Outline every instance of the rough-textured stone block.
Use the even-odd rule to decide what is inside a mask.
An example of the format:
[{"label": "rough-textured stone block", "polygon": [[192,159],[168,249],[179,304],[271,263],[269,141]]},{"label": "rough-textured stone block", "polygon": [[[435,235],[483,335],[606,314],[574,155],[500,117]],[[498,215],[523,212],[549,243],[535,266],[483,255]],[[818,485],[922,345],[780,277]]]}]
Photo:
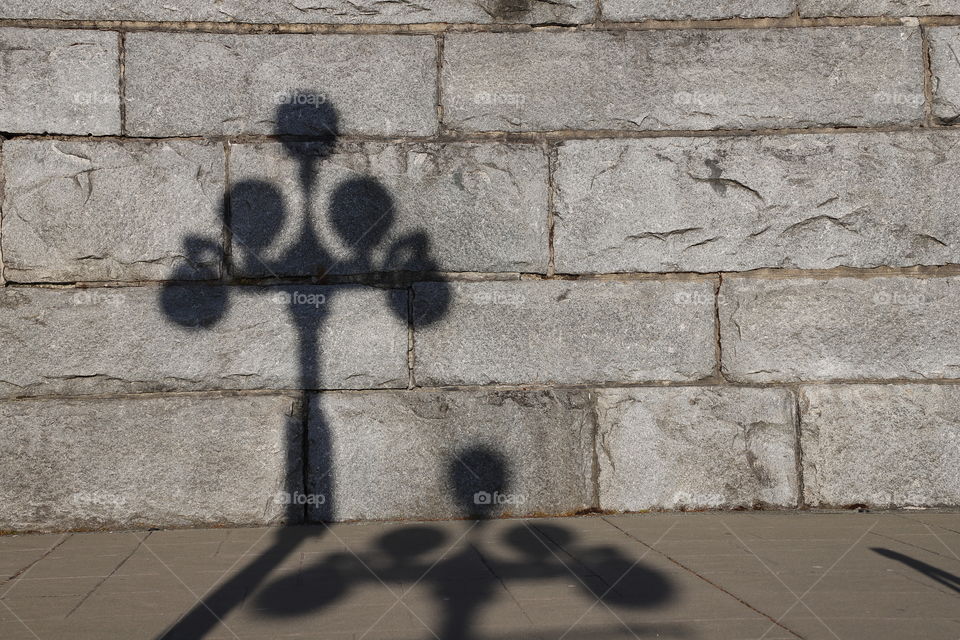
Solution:
[{"label": "rough-textured stone block", "polygon": [[325,136],[332,130],[350,134],[427,135],[436,131],[436,45],[432,36],[352,35],[234,35],[154,33],[130,33],[126,39],[127,121],[131,134],[152,136],[280,133]]},{"label": "rough-textured stone block", "polygon": [[939,15],[955,15],[960,14],[960,4],[955,0],[799,0],[800,14],[805,17],[845,16],[916,16]]},{"label": "rough-textured stone block", "polygon": [[570,142],[560,147],[555,178],[555,260],[559,273],[595,273],[637,271],[732,271],[771,267],[825,269],[843,265],[857,267],[929,265],[960,263],[960,214],[954,205],[960,196],[954,177],[960,172],[960,137],[952,133],[909,133],[890,133],[589,141]]},{"label": "rough-textured stone block", "polygon": [[418,2],[398,2],[378,0],[297,0],[287,3],[258,0],[189,0],[167,3],[150,0],[70,0],[63,2],[48,0],[6,0],[0,10],[0,18],[96,19],[111,20],[196,21],[266,23],[322,23],[397,24],[443,22],[448,23],[580,23],[592,20],[595,12],[594,0],[488,0],[422,0]]},{"label": "rough-textured stone block", "polygon": [[0,131],[18,133],[50,133],[107,135],[120,133],[118,38],[116,33],[103,31],[0,28]]},{"label": "rough-textured stone block", "polygon": [[[615,33],[472,33],[447,35],[444,49],[443,88],[444,121],[454,129],[491,130],[624,129],[634,130],[783,128],[834,125],[876,126],[884,124],[920,122],[922,114],[922,63],[919,29],[911,27],[853,27],[845,28],[714,30],[658,30]],[[875,101],[879,88],[904,99]]]},{"label": "rough-textured stone block", "polygon": [[0,528],[10,530],[167,526],[273,523],[296,515],[282,501],[282,492],[296,491],[302,483],[300,417],[293,398],[280,396],[209,397],[192,395],[175,397],[127,397],[108,399],[49,399],[0,402],[0,439],[5,461],[0,467]]},{"label": "rough-textured stone block", "polygon": [[[457,517],[472,514],[499,515],[560,514],[593,506],[592,455],[593,415],[585,392],[553,391],[453,392],[411,392],[322,393],[311,403],[310,490],[326,495],[332,482],[332,512],[336,520]],[[479,491],[490,495],[489,503],[482,496],[474,497]]]},{"label": "rough-textured stone block", "polygon": [[730,379],[759,382],[808,380],[960,377],[960,278],[932,278],[882,277],[858,279],[844,277],[821,280],[806,278],[783,280],[775,279],[725,278],[720,293],[720,319],[723,370]]},{"label": "rough-textured stone block", "polygon": [[262,389],[339,388],[402,387],[408,386],[406,296],[404,291],[346,287],[285,286],[281,287],[224,287],[197,285],[191,286],[72,289],[7,288],[0,295],[0,343],[8,346],[0,354],[0,393],[22,395],[201,389]]},{"label": "rough-textured stone block", "polygon": [[[548,258],[546,158],[540,146],[488,144],[365,144],[342,144],[334,154],[319,163],[311,200],[309,225],[322,250],[304,244],[304,193],[299,180],[299,163],[282,144],[235,145],[231,152],[233,257],[236,271],[245,275],[347,273],[410,270],[510,272],[545,272]],[[319,152],[319,146],[307,147],[302,152]]]},{"label": "rough-textured stone block", "polygon": [[599,391],[598,404],[599,429],[597,446],[601,509],[622,510],[724,508],[766,506],[791,507],[797,504],[797,473],[793,395],[788,390],[720,387],[683,387]]},{"label": "rough-textured stone block", "polygon": [[957,62],[958,54],[960,50],[960,27],[939,27],[929,29],[930,54],[933,94],[933,114],[937,117],[951,123],[960,118],[960,66]]},{"label": "rough-textured stone block", "polygon": [[415,378],[421,385],[512,383],[570,383],[696,380],[711,375],[715,367],[713,282],[707,281],[628,282],[570,281],[523,281],[471,283],[424,283],[415,285],[413,318],[415,327]]},{"label": "rough-textured stone block", "polygon": [[[5,181],[2,240],[7,279],[15,281],[54,282],[85,280],[139,280],[216,278],[219,274],[222,229],[221,204],[224,186],[223,146],[195,141],[87,141],[13,140],[4,145],[3,162]],[[207,239],[204,247],[187,247],[201,237]]]},{"label": "rough-textured stone block", "polygon": [[949,385],[916,385],[836,385],[801,388],[801,414],[805,499],[812,506],[847,506],[858,504],[879,507],[929,506],[960,506],[960,387]]},{"label": "rough-textured stone block", "polygon": [[615,21],[668,20],[779,17],[790,16],[795,7],[795,0],[737,0],[722,2],[714,0],[689,0],[679,1],[649,0],[602,0],[603,20]]}]

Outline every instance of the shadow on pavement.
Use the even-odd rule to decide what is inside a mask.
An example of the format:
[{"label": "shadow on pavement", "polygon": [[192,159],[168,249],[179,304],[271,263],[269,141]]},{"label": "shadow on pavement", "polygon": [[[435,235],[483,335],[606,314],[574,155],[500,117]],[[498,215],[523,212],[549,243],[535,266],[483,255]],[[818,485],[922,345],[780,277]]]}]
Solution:
[{"label": "shadow on pavement", "polygon": [[960,593],[960,576],[953,574],[929,564],[892,550],[884,548],[871,547],[871,550],[883,556],[902,563],[954,591]]}]

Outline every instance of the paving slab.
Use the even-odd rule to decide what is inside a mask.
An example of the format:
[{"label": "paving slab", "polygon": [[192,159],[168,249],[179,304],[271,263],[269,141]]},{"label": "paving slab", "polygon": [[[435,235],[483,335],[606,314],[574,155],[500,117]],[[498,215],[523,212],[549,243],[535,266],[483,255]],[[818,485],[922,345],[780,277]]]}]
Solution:
[{"label": "paving slab", "polygon": [[941,511],[857,512],[782,512],[744,511],[546,518],[320,525],[279,528],[216,529],[0,536],[0,551],[23,553],[23,570],[0,583],[0,635],[4,638],[409,638],[748,638],[957,638],[960,630],[960,513]]}]

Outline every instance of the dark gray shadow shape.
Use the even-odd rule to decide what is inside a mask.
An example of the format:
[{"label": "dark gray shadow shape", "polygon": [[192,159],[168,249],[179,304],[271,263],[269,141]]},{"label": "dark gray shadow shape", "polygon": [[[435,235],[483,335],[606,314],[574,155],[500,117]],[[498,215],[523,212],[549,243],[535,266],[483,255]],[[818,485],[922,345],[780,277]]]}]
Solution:
[{"label": "dark gray shadow shape", "polygon": [[[585,612],[593,598],[607,606],[632,609],[657,606],[674,598],[674,588],[662,574],[632,561],[615,548],[604,546],[586,547],[572,530],[560,524],[516,523],[503,534],[498,548],[509,553],[493,556],[485,552],[492,539],[482,533],[486,521],[498,513],[498,505],[486,497],[511,492],[510,469],[504,457],[492,448],[476,444],[449,459],[446,482],[460,514],[476,522],[455,541],[443,528],[417,523],[384,534],[365,549],[331,553],[300,571],[273,581],[255,596],[253,605],[266,619],[302,616],[328,608],[355,588],[386,583],[398,598],[414,583],[428,591],[441,606],[441,618],[436,634],[442,640],[466,640],[479,637],[476,623],[486,606],[513,581],[535,581],[572,583],[582,591]],[[611,614],[613,633],[591,632],[598,637],[621,637],[627,632],[676,637],[688,635],[683,625],[626,625]],[[425,638],[433,635],[424,629]]]},{"label": "dark gray shadow shape", "polygon": [[[287,496],[306,491],[324,496],[324,502],[307,513],[304,506],[291,502],[285,515],[290,523],[309,517],[322,523],[335,519],[334,493],[336,475],[330,461],[331,433],[316,404],[311,405],[309,392],[323,388],[318,343],[333,296],[345,288],[327,290],[325,304],[319,306],[298,304],[294,294],[324,277],[334,264],[329,250],[320,242],[312,223],[313,195],[322,163],[333,153],[338,137],[338,117],[334,107],[325,101],[311,104],[291,102],[277,108],[275,132],[287,153],[296,160],[304,210],[297,234],[274,261],[262,256],[278,241],[290,217],[279,187],[263,180],[243,180],[232,185],[222,207],[224,223],[231,232],[234,247],[242,247],[246,267],[272,275],[290,272],[317,276],[300,284],[278,284],[269,289],[270,295],[288,294],[288,311],[297,329],[299,360],[298,389],[302,391],[301,403],[315,410],[302,425],[302,443],[290,443],[287,469],[304,467],[303,478],[292,478],[286,489]],[[358,269],[389,271],[408,263],[432,267],[426,231],[415,231],[396,240],[386,251],[387,263],[379,265],[371,258],[396,218],[394,202],[387,190],[372,177],[360,177],[343,182],[332,192],[327,213],[342,242],[352,249],[350,260]],[[306,539],[324,534],[325,528],[278,529],[268,549],[210,593],[159,637],[167,639],[204,637]],[[230,310],[230,289],[206,282],[183,283],[181,273],[175,273],[159,294],[159,305],[170,322],[191,331],[209,330]],[[183,242],[187,262],[196,262],[211,251],[220,252],[218,239],[190,237]],[[409,317],[406,297],[385,292],[384,303],[405,322]],[[445,313],[442,308],[417,320],[420,325],[439,318]],[[322,602],[337,593],[335,584],[330,591],[316,594]],[[219,274],[210,271],[207,280],[216,280]],[[319,95],[301,91],[294,94]]]},{"label": "dark gray shadow shape", "polygon": [[960,576],[953,574],[929,564],[892,550],[884,548],[871,547],[871,550],[883,556],[899,562],[919,572],[946,587],[956,592],[960,593]]}]

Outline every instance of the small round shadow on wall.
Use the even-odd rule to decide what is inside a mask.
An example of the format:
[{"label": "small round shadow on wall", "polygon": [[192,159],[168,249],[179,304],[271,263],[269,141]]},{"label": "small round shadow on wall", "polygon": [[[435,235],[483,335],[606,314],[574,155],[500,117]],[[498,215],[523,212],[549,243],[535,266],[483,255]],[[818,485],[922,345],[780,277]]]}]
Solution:
[{"label": "small round shadow on wall", "polygon": [[503,510],[500,498],[506,495],[509,487],[508,466],[505,459],[499,452],[484,446],[475,446],[458,453],[448,464],[448,477],[453,490],[454,503],[463,515],[473,519],[483,519],[493,517]]}]

